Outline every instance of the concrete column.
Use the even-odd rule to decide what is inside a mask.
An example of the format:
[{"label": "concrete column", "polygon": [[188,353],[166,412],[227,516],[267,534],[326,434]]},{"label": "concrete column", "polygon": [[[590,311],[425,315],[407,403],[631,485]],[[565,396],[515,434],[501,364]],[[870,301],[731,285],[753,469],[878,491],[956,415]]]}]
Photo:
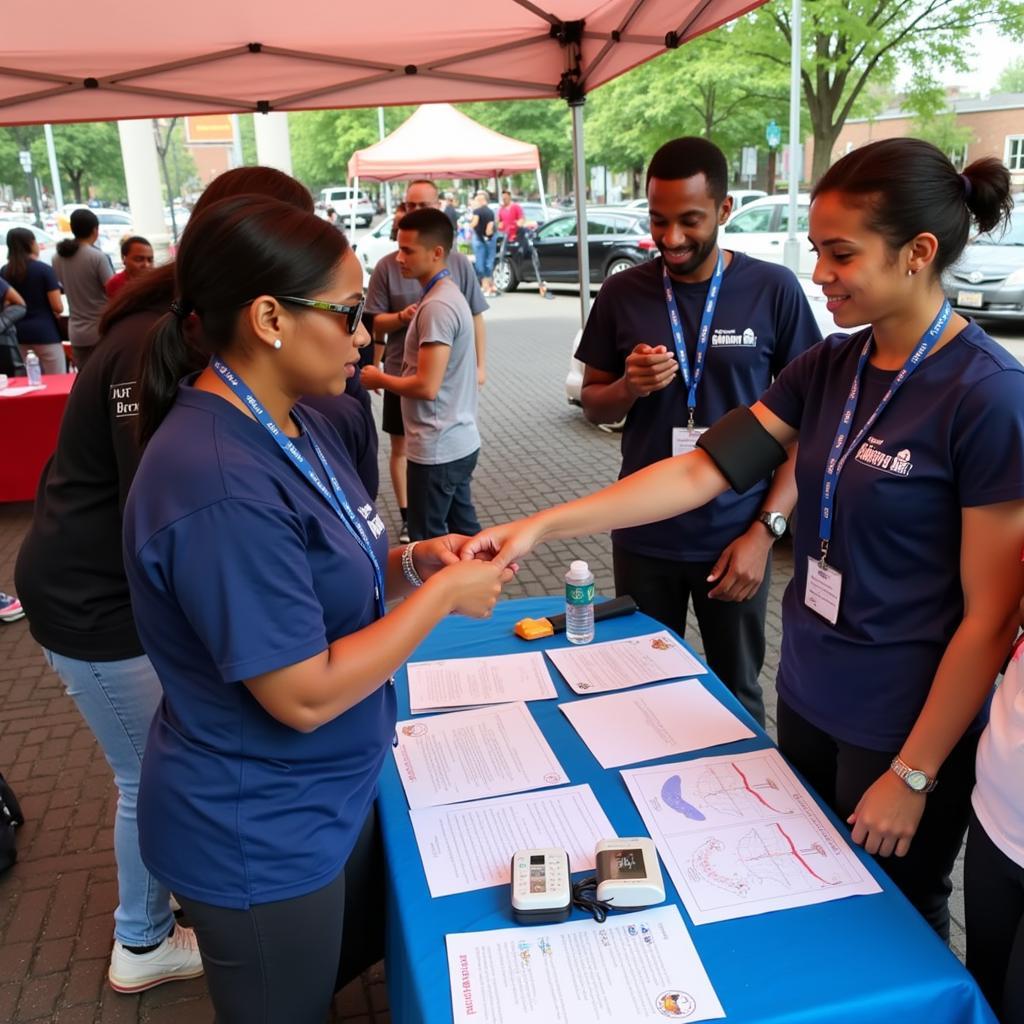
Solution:
[{"label": "concrete column", "polygon": [[157,264],[167,259],[170,236],[164,220],[162,182],[152,119],[119,120],[118,125],[126,183],[135,232],[149,239],[154,248]]},{"label": "concrete column", "polygon": [[253,115],[257,160],[260,165],[275,167],[289,175],[293,174],[287,112],[272,112],[268,114],[258,114]]}]

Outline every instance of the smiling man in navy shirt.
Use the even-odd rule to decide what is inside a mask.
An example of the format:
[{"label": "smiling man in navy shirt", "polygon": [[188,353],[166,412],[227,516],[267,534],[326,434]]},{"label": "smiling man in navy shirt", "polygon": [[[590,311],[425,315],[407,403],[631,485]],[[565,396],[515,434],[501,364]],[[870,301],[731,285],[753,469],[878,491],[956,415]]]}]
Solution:
[{"label": "smiling man in navy shirt", "polygon": [[[700,433],[732,408],[755,402],[787,363],[821,339],[811,311],[796,277],[787,269],[718,248],[718,230],[731,214],[726,158],[716,146],[701,138],[678,138],[663,145],[653,157],[646,175],[652,233],[662,257],[614,276],[601,288],[576,355],[586,366],[581,400],[588,419],[599,424],[624,419],[621,477],[664,458],[690,450]],[[765,653],[764,633],[772,544],[784,531],[796,497],[792,457],[772,480],[740,496],[731,491],[695,511],[662,522],[612,532],[616,592],[632,594],[642,610],[682,634],[685,630],[688,600],[692,598],[709,665],[762,725],[765,717],[759,677]]]}]

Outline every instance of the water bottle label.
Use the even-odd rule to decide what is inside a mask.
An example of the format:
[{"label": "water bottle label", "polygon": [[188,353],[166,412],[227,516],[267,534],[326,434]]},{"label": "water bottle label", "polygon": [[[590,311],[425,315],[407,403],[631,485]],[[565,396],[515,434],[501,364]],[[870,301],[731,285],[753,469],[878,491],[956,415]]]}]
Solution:
[{"label": "water bottle label", "polygon": [[595,586],[593,583],[580,586],[581,585],[566,584],[566,602],[571,605],[586,605],[594,602]]}]

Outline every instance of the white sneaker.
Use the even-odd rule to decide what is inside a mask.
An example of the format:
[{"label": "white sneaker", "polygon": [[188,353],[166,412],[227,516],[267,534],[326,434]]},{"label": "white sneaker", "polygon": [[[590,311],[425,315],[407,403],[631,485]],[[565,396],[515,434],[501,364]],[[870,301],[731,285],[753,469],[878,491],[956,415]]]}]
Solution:
[{"label": "white sneaker", "polygon": [[148,953],[136,954],[125,949],[122,943],[115,940],[108,975],[109,984],[115,991],[123,993],[137,993],[170,981],[190,979],[202,975],[203,968],[194,930],[177,925],[168,937],[155,949]]}]

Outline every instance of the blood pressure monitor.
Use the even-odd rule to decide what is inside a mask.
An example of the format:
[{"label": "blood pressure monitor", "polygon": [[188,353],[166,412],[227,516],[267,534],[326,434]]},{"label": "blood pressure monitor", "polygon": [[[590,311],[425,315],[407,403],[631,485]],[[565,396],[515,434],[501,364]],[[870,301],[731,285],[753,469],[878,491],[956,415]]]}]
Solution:
[{"label": "blood pressure monitor", "polygon": [[513,856],[511,866],[511,903],[515,920],[521,924],[557,923],[569,919],[572,903],[572,889],[568,854],[564,849],[547,848],[517,850]]},{"label": "blood pressure monitor", "polygon": [[651,906],[665,901],[665,890],[658,858],[653,841],[646,837],[604,839],[597,844],[595,853],[597,880],[596,898],[600,901],[608,902],[615,909]]}]

